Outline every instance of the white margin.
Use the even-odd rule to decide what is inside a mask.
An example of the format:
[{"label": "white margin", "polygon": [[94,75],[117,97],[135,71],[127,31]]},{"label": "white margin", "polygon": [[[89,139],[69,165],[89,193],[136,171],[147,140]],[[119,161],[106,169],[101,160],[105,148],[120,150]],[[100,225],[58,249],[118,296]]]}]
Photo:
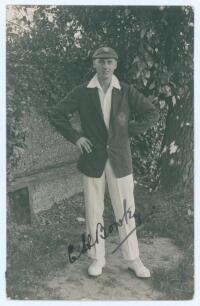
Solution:
[{"label": "white margin", "polygon": [[[125,1],[121,0],[116,1],[99,1],[79,0],[69,1],[55,0],[51,1],[43,0],[44,1],[30,0],[13,1],[0,0],[0,36],[1,40],[0,55],[0,91],[1,95],[0,104],[0,206],[1,204],[0,213],[0,247],[1,251],[0,260],[0,301],[1,305],[43,305],[48,303],[59,305],[64,302],[67,305],[79,305],[80,303],[83,305],[118,305],[122,304],[131,305],[136,304],[144,305],[148,304],[153,306],[156,303],[160,305],[177,305],[177,303],[181,303],[185,305],[199,305],[200,299],[200,222],[200,206],[198,192],[200,185],[200,137],[199,132],[200,126],[200,101],[199,103],[200,95],[200,67],[199,63],[200,51],[200,1],[196,0],[170,0],[166,1],[158,0]],[[155,5],[165,5],[169,6],[180,5],[184,5],[193,6],[195,10],[195,51],[194,56],[195,70],[194,74],[195,78],[194,86],[195,92],[194,100],[195,110],[194,114],[195,134],[195,191],[194,195],[195,203],[195,294],[193,300],[189,301],[103,301],[57,301],[53,300],[31,301],[17,301],[6,299],[6,292],[5,276],[6,266],[6,146],[5,148],[6,140],[6,82],[5,78],[6,74],[6,57],[5,53],[6,49],[6,5],[17,5],[22,5],[104,5],[138,5],[142,6]]]}]

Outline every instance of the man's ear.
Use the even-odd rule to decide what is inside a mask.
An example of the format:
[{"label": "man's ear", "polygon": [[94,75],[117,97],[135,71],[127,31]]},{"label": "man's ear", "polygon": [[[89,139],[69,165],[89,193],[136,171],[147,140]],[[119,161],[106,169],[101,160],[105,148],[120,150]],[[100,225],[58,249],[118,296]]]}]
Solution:
[{"label": "man's ear", "polygon": [[117,67],[117,61],[115,59],[115,70]]},{"label": "man's ear", "polygon": [[96,59],[94,59],[93,62],[93,68],[96,69]]}]

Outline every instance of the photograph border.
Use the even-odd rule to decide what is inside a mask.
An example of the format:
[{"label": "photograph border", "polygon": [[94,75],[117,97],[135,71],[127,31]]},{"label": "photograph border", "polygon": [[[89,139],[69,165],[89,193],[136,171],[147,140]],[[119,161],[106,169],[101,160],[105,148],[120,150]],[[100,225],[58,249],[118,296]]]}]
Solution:
[{"label": "photograph border", "polygon": [[[174,305],[178,302],[185,303],[193,305],[197,305],[200,299],[200,275],[196,272],[200,270],[200,241],[199,237],[200,229],[200,212],[199,197],[197,193],[200,185],[200,137],[199,132],[200,105],[199,101],[200,93],[200,88],[199,84],[200,80],[200,67],[199,63],[200,45],[200,16],[200,3],[198,0],[186,1],[159,1],[154,0],[148,1],[95,1],[95,3],[91,4],[91,1],[86,0],[72,1],[29,1],[8,1],[4,0],[0,2],[0,25],[1,37],[0,60],[1,69],[0,72],[0,91],[2,94],[3,99],[1,99],[0,108],[0,183],[0,202],[2,206],[0,217],[0,229],[1,233],[0,246],[2,251],[0,258],[1,273],[0,278],[0,299],[3,305],[23,305],[30,305],[30,303],[37,303],[42,305],[45,303],[56,303],[56,306],[63,302],[69,305],[77,305],[82,302],[86,305],[96,305],[97,303],[113,305],[120,303],[132,303],[149,304],[157,302],[166,305]],[[194,105],[195,109],[194,116],[194,121],[195,131],[194,135],[195,147],[194,153],[195,161],[194,159],[195,171],[194,194],[195,214],[194,218],[195,236],[195,280],[194,291],[195,291],[193,300],[187,301],[132,301],[65,301],[46,300],[38,301],[11,300],[6,297],[6,284],[5,280],[6,262],[6,6],[8,5],[113,5],[131,5],[146,6],[150,5],[155,6],[159,5],[172,6],[186,5],[194,7],[194,14],[195,18],[194,29],[194,38],[195,42],[194,55]]]}]

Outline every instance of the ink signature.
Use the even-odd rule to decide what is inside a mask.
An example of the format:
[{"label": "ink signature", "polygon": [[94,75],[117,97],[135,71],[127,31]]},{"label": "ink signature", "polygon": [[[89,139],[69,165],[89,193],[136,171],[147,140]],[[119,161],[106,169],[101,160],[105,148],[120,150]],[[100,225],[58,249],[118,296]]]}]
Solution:
[{"label": "ink signature", "polygon": [[[136,217],[136,216],[135,212],[134,215],[129,207],[127,210],[126,199],[124,199],[123,204],[123,215],[121,219],[110,224],[107,229],[99,222],[96,226],[96,238],[94,242],[92,244],[92,238],[90,234],[87,235],[87,238],[85,233],[81,234],[81,238],[82,248],[78,256],[73,255],[74,251],[74,246],[73,244],[69,244],[68,249],[68,254],[70,263],[73,263],[78,260],[81,256],[81,255],[85,253],[94,246],[94,245],[99,243],[99,236],[101,239],[105,239],[113,232],[114,228],[116,230],[123,225],[123,222],[127,222],[125,223],[128,224],[128,220]],[[138,223],[133,230],[131,230],[127,236],[122,240],[112,252],[112,254],[115,253],[128,238],[138,227],[141,227],[142,223],[145,223],[154,213],[155,207],[153,207],[151,212],[144,216],[142,221],[140,216],[137,216],[138,218]]]}]

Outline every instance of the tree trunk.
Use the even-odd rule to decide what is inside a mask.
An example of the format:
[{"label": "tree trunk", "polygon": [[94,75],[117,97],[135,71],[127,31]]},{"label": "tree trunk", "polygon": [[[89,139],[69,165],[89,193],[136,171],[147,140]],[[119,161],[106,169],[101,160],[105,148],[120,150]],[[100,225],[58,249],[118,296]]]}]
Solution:
[{"label": "tree trunk", "polygon": [[193,189],[193,147],[194,143],[193,134],[193,99],[189,94],[177,101],[173,98],[169,108],[166,124],[166,128],[162,146],[161,165],[161,188],[168,191],[182,191],[184,192],[189,189]]}]

